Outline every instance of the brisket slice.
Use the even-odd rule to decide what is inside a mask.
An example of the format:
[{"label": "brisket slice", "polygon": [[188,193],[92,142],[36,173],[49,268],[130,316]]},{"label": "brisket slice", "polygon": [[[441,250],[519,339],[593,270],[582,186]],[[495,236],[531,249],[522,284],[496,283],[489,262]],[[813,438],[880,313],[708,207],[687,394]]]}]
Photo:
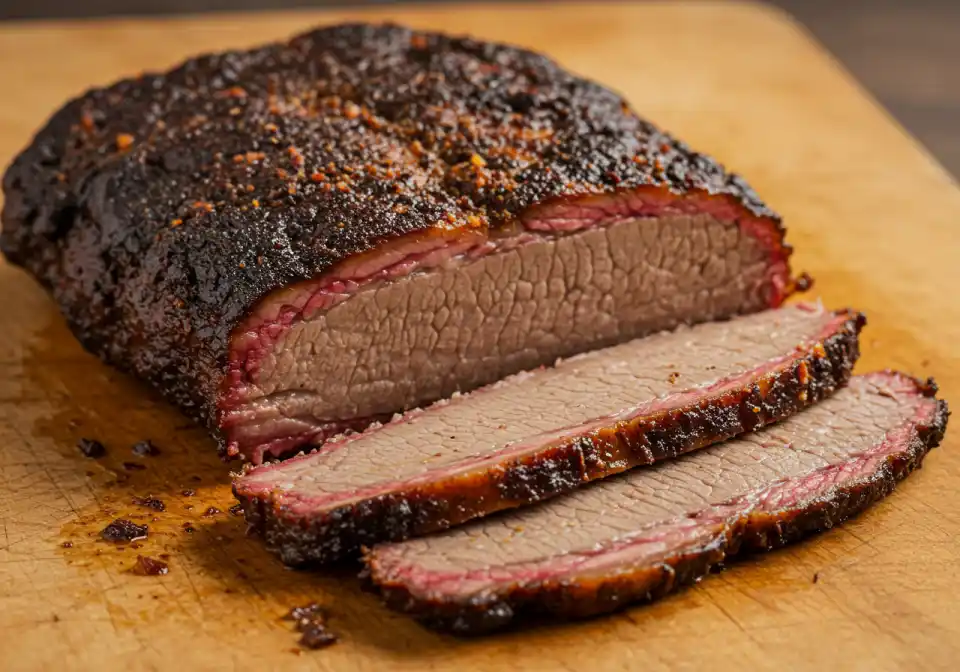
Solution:
[{"label": "brisket slice", "polygon": [[382,590],[388,604],[434,626],[469,634],[505,627],[521,614],[542,613],[575,618],[611,611],[634,601],[652,600],[705,575],[711,567],[742,550],[768,550],[838,524],[889,493],[943,437],[948,415],[946,402],[936,400],[933,382],[922,383],[897,373],[888,372],[854,377],[846,389],[781,424],[669,462],[615,477],[537,506],[495,517],[431,537],[375,547],[365,555],[371,578]]},{"label": "brisket slice", "polygon": [[358,434],[331,440],[315,453],[251,469],[233,484],[249,521],[265,535],[268,544],[287,564],[322,563],[355,554],[361,545],[425,534],[503,509],[551,497],[598,478],[694,450],[788,416],[827,395],[847,379],[858,353],[858,335],[863,317],[850,311],[830,312],[814,305],[800,305],[657,335],[568,359],[551,368],[522,374]]},{"label": "brisket slice", "polygon": [[86,93],[59,110],[6,171],[1,250],[50,289],[77,337],[90,351],[148,381],[220,437],[223,451],[258,462],[353,427],[568,356],[684,324],[715,320],[777,306],[796,289],[779,220],[741,179],[638,117],[618,94],[571,74],[545,57],[512,47],[389,26],[343,25],[311,31],[279,45],[198,57],[165,74],[147,74]]}]

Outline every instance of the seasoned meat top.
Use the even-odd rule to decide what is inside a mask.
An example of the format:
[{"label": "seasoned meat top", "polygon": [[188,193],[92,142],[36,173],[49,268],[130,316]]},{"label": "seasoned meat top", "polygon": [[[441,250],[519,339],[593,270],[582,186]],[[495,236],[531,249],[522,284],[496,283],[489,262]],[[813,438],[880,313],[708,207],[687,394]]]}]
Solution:
[{"label": "seasoned meat top", "polygon": [[316,274],[341,258],[369,248],[385,238],[434,226],[495,226],[545,198],[648,184],[666,185],[679,193],[695,187],[730,194],[759,214],[769,214],[748,187],[704,155],[697,154],[638,118],[616,93],[566,72],[544,56],[512,47],[388,26],[344,25],[314,30],[283,44],[196,58],[166,74],[146,75],[87,93],[60,111],[5,176],[4,189],[24,194],[7,208],[4,250],[17,257],[25,236],[38,235],[54,239],[66,236],[79,211],[97,231],[105,259],[116,262],[119,275],[156,274],[158,281],[172,284],[178,302],[204,308],[196,316],[232,325],[253,300],[273,288]]}]

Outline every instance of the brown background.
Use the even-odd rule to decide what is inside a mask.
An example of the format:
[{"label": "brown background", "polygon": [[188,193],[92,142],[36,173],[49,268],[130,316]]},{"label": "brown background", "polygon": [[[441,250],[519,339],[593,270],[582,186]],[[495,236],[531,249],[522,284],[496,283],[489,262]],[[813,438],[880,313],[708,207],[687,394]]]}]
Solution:
[{"label": "brown background", "polygon": [[[783,8],[804,24],[893,114],[916,137],[956,176],[960,175],[960,0],[771,0],[767,3]],[[99,16],[125,14],[163,14],[234,10],[254,10],[300,7],[359,7],[377,4],[395,6],[404,4],[388,0],[167,0],[0,0],[0,18],[55,18]],[[434,4],[463,5],[457,0],[434,0]]]}]

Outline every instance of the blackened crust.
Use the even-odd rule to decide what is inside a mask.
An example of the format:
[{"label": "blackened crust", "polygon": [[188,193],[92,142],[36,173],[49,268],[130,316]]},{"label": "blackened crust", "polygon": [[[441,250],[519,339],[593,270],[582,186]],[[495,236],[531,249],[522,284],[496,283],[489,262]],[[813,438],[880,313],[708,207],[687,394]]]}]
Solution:
[{"label": "blackened crust", "polygon": [[57,112],[5,174],[0,248],[11,261],[24,266],[52,292],[81,343],[106,360],[146,379],[190,414],[215,428],[218,386],[225,369],[230,334],[257,301],[275,289],[316,276],[347,257],[374,248],[384,240],[436,226],[495,228],[550,199],[645,188],[674,195],[710,193],[740,215],[755,217],[778,262],[788,255],[779,221],[741,179],[637,117],[615,92],[568,73],[546,57],[512,47],[391,26],[345,25],[314,30],[280,45],[198,57],[167,73],[145,75],[85,93]]},{"label": "blackened crust", "polygon": [[[928,451],[940,444],[945,431],[949,414],[946,401],[938,400],[931,422],[917,426],[911,440],[899,451],[890,455],[870,477],[829,491],[812,505],[801,508],[787,508],[775,514],[752,514],[729,525],[720,525],[707,544],[667,557],[660,565],[597,577],[546,583],[530,588],[518,588],[506,594],[486,595],[470,603],[424,600],[411,593],[403,583],[380,577],[375,563],[366,571],[368,577],[375,582],[388,606],[408,614],[430,627],[463,635],[479,635],[522,622],[524,617],[584,618],[613,611],[635,603],[653,601],[703,577],[715,567],[739,554],[772,550],[840,524],[891,493],[897,484],[921,464]],[[919,392],[932,397],[932,390],[917,380]]]},{"label": "blackened crust", "polygon": [[493,512],[545,499],[571,490],[585,483],[639,465],[649,464],[718,442],[789,416],[829,395],[848,380],[859,353],[858,334],[864,323],[863,315],[848,310],[832,334],[801,352],[798,357],[754,383],[728,392],[706,396],[687,406],[638,418],[579,440],[562,443],[528,457],[452,481],[397,492],[333,510],[309,520],[289,515],[281,503],[246,496],[235,484],[234,493],[242,503],[248,523],[265,537],[267,544],[288,565],[327,563],[355,555],[363,545],[399,540],[444,529]]}]

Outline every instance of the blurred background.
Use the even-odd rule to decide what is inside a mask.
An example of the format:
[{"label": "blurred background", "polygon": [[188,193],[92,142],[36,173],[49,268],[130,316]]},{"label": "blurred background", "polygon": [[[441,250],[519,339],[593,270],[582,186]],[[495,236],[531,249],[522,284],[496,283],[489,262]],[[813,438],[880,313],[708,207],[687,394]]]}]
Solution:
[{"label": "blurred background", "polygon": [[[828,47],[837,58],[955,177],[960,176],[960,0],[756,0],[785,9]],[[97,17],[175,14],[296,8],[353,7],[398,4],[396,0],[0,0],[0,21],[92,18]],[[435,4],[455,4],[462,0],[427,0]],[[509,0],[487,0],[492,4],[505,3]]]}]

